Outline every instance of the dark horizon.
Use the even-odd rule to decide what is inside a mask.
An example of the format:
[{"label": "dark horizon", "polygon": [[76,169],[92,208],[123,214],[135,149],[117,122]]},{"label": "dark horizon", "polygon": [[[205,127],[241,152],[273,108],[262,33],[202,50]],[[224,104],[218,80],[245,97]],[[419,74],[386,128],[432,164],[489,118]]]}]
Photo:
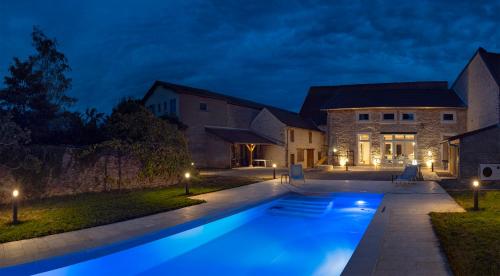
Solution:
[{"label": "dark horizon", "polygon": [[81,2],[55,1],[48,5],[42,2],[26,3],[0,3],[0,78],[5,76],[14,56],[24,59],[31,51],[30,35],[33,25],[39,25],[47,36],[58,40],[60,50],[66,54],[72,69],[73,86],[69,94],[79,99],[75,108],[81,110],[91,106],[107,113],[122,97],[143,97],[155,79],[200,88],[291,110],[298,111],[310,86],[389,82],[426,81],[448,81],[450,85],[479,46],[493,52],[500,52],[500,32],[495,31],[500,21],[496,14],[500,4],[473,0],[461,4],[450,1],[407,3],[389,3],[340,1],[334,4],[291,2],[236,3],[213,1],[185,1],[179,2],[149,1],[142,3],[116,1],[103,4],[97,1]]}]

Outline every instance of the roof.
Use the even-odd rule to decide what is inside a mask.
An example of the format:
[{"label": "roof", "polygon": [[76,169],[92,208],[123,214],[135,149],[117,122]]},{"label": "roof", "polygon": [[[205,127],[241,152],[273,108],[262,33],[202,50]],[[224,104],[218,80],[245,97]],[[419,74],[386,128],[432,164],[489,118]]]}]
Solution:
[{"label": "roof", "polygon": [[299,113],[294,112],[271,106],[243,99],[222,94],[202,89],[181,85],[160,81],[156,81],[147,92],[142,101],[145,102],[154,92],[156,88],[160,86],[178,93],[194,95],[209,98],[217,99],[225,101],[231,104],[248,107],[260,110],[266,108],[282,122],[288,126],[313,130],[320,131],[316,126],[312,120],[308,119],[302,118]]},{"label": "roof", "polygon": [[474,135],[488,130],[496,128],[500,128],[500,124],[494,124],[483,128],[472,131],[467,132],[454,136],[448,138],[442,141],[451,141]]},{"label": "roof", "polygon": [[485,49],[480,47],[478,50],[478,52],[481,57],[487,66],[488,69],[499,87],[500,85],[500,54],[498,53],[487,52]]},{"label": "roof", "polygon": [[279,120],[283,123],[288,126],[306,129],[318,131],[321,131],[311,119],[300,116],[300,114],[293,112],[277,108],[271,107],[267,107],[268,110]]},{"label": "roof", "polygon": [[326,113],[321,111],[325,109],[357,108],[384,107],[465,107],[465,105],[453,90],[448,89],[448,83],[445,81],[429,81],[425,82],[409,82],[387,83],[364,84],[329,86],[311,86],[300,112],[301,116],[311,118],[316,124],[321,125],[326,124]]},{"label": "roof", "polygon": [[142,100],[144,102],[154,93],[155,89],[159,86],[173,91],[177,93],[193,95],[209,98],[217,99],[225,101],[232,104],[258,109],[261,109],[265,107],[265,105],[251,101],[222,94],[203,89],[186,86],[157,80],[147,92]]},{"label": "roof", "polygon": [[270,140],[248,129],[243,129],[220,127],[205,127],[206,131],[226,141],[231,143],[248,144],[277,144]]}]

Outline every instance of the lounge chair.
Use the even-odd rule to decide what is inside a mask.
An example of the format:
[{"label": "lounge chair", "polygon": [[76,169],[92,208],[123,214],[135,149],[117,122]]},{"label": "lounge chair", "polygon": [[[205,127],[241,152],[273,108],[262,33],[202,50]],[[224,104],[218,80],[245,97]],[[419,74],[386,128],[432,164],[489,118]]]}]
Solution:
[{"label": "lounge chair", "polygon": [[291,165],[289,171],[289,183],[293,185],[297,182],[303,182],[301,183],[305,184],[305,178],[303,169],[301,164],[294,164],[296,165]]},{"label": "lounge chair", "polygon": [[414,165],[407,165],[404,169],[401,175],[397,176],[394,181],[397,184],[410,183],[414,183],[417,181],[418,177],[418,166]]}]

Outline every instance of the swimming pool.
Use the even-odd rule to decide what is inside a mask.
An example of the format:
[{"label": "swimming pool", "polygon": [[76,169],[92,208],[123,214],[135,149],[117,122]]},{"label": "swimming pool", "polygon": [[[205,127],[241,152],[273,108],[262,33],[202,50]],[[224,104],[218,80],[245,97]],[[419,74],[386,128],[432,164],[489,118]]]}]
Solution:
[{"label": "swimming pool", "polygon": [[[290,195],[162,238],[92,259],[71,264],[44,272],[36,269],[36,263],[18,267],[15,274],[38,272],[42,275],[190,275],[198,274],[209,275],[340,275],[353,253],[377,209],[383,196],[379,194],[357,193],[335,193],[328,196],[320,196],[308,197],[296,195]],[[46,263],[37,267],[51,267]],[[52,264],[53,268],[59,266]]]}]

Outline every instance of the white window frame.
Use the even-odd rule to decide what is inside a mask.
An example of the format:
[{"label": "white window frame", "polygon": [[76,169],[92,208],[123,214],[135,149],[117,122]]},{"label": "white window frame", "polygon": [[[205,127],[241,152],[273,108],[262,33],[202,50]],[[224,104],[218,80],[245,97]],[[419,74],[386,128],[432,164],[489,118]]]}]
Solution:
[{"label": "white window frame", "polygon": [[[361,123],[368,123],[372,121],[372,116],[371,112],[367,111],[357,111],[355,116],[356,122]],[[368,114],[368,120],[359,120],[359,115],[362,114]]]},{"label": "white window frame", "polygon": [[[399,114],[399,122],[403,124],[415,124],[417,121],[417,115],[415,111],[400,111]],[[413,120],[403,120],[403,114],[413,114]]]},{"label": "white window frame", "polygon": [[[382,111],[380,117],[380,122],[383,123],[388,124],[392,123],[396,123],[398,122],[398,118],[397,113],[396,111]],[[385,120],[384,118],[384,114],[392,114],[394,115],[394,119],[392,120]]]},{"label": "white window frame", "polygon": [[[456,123],[457,119],[456,111],[443,111],[440,113],[440,117],[441,123],[446,124],[452,124]],[[452,114],[453,116],[453,120],[444,120],[443,116],[445,115],[443,114]]]}]

